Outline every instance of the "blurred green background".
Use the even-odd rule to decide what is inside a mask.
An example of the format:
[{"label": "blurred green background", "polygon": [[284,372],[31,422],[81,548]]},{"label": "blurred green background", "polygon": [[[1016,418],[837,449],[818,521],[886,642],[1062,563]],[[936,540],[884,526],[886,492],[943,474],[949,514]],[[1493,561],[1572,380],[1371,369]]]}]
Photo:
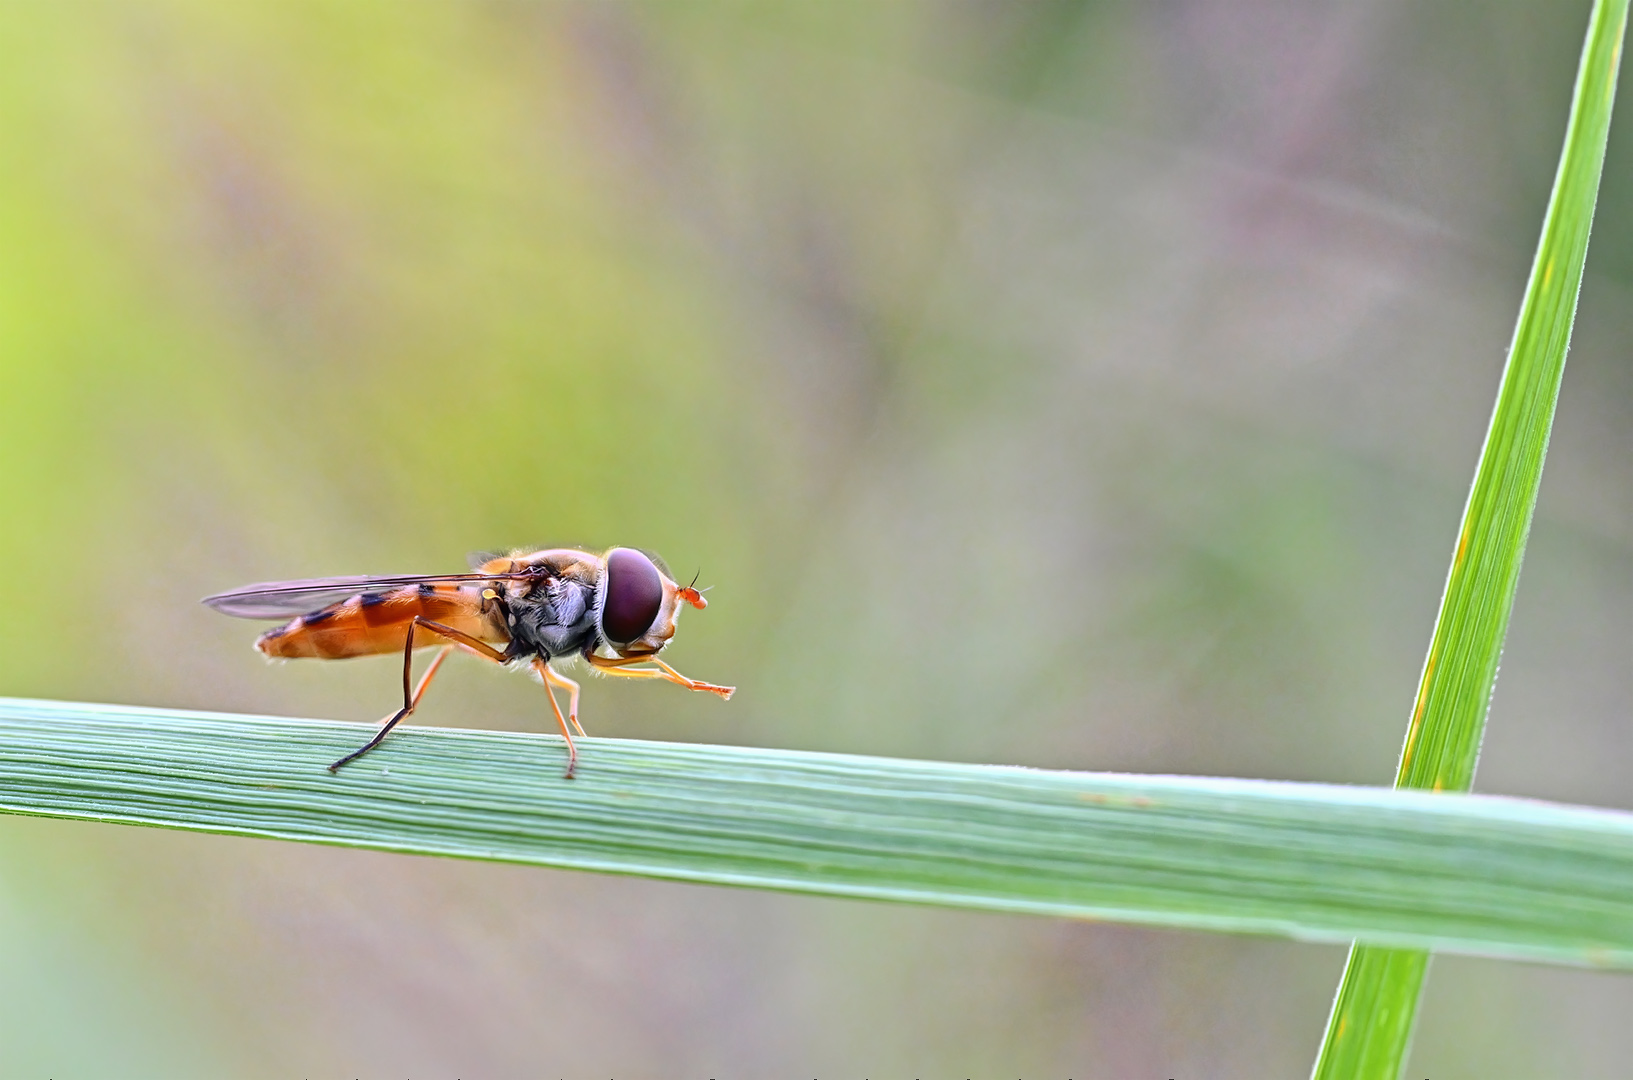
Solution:
[{"label": "blurred green background", "polygon": [[[14,600],[0,628],[0,694],[375,720],[391,708],[400,671],[392,658],[268,667],[249,648],[257,627],[212,615],[195,598],[249,581],[337,573],[457,571],[470,550],[568,543],[646,546],[715,589],[666,655],[686,674],[741,687],[730,704],[661,686],[591,681],[583,707],[590,733],[1062,767],[1389,783],[1558,152],[1588,5],[1236,2],[587,5],[494,3],[7,3],[0,4],[0,556]],[[1331,947],[847,902],[19,818],[0,818],[0,1074],[9,1076],[1304,1076],[1344,958]],[[1573,353],[1477,789],[1633,808],[1633,368],[1633,150],[1626,115],[1613,133]],[[1411,1071],[1450,1077],[1626,1075],[1633,983],[1621,976],[1441,958],[1432,971]],[[550,730],[539,688],[470,660],[449,665],[418,719],[424,723]]]}]

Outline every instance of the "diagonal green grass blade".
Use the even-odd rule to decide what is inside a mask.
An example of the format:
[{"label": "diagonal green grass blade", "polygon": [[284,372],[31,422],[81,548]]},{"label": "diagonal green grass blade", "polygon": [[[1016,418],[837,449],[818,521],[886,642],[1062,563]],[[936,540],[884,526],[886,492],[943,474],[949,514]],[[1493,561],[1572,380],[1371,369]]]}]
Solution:
[{"label": "diagonal green grass blade", "polygon": [[558,738],[510,733],[408,728],[338,777],[323,766],[366,738],[367,725],[0,699],[0,810],[5,811],[834,895],[1343,942],[1358,937],[1384,944],[1579,965],[1633,967],[1633,814],[1497,798],[1246,780],[1094,774],[602,739],[583,740],[579,779],[565,781]]},{"label": "diagonal green grass blade", "polygon": [[[1465,792],[1471,786],[1534,509],[1573,321],[1607,142],[1628,5],[1626,0],[1596,0],[1590,19],[1559,166],[1495,408],[1467,505],[1399,767],[1397,787]],[[1313,1074],[1319,1080],[1396,1079],[1404,1065],[1428,959],[1426,954],[1389,952],[1358,944],[1352,950]]]}]

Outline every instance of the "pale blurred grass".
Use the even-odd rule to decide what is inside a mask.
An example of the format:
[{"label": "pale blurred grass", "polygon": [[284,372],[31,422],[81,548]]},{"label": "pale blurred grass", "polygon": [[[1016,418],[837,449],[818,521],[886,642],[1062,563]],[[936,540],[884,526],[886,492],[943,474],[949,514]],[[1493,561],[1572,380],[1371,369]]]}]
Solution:
[{"label": "pale blurred grass", "polygon": [[[585,690],[593,732],[1069,766],[1386,782],[1549,182],[1585,9],[1459,13],[1445,8],[1176,5],[701,7],[466,5],[5,5],[0,36],[0,564],[29,598],[0,631],[4,693],[371,719],[385,710],[396,676],[389,662],[266,669],[248,649],[253,630],[197,608],[194,597],[250,580],[342,572],[460,569],[466,549],[544,542],[641,543],[717,587],[673,649],[681,670],[743,687],[730,705],[599,681]],[[34,951],[104,941],[62,980],[101,986],[106,1029],[146,1031],[153,1074],[181,1072],[185,1046],[213,1047],[200,1073],[479,1070],[823,1067],[1278,1075],[1306,1070],[1341,958],[1336,950],[879,907],[5,820],[0,880]],[[1626,807],[1633,531],[1628,378],[1633,249],[1623,228],[1596,234],[1555,440],[1482,767],[1480,788]],[[1443,960],[1432,979],[1413,1068],[1454,1076],[1467,1046],[1571,1076],[1618,1076],[1628,1043],[1624,982]],[[539,726],[537,688],[474,666],[452,668],[426,706],[435,723],[494,714]],[[0,1037],[6,1053],[49,1063],[61,1016],[43,1004]],[[1599,220],[1629,221],[1625,124],[1613,135]]]}]

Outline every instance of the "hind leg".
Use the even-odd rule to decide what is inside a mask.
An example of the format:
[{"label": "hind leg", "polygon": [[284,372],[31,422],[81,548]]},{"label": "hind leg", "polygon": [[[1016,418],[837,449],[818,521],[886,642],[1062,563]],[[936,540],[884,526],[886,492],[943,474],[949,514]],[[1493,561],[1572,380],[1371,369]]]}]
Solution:
[{"label": "hind leg", "polygon": [[[403,675],[403,706],[387,719],[376,735],[362,747],[329,765],[329,771],[335,772],[375,748],[399,722],[413,712],[440,666],[456,645],[463,646],[481,656],[499,663],[505,663],[504,654],[486,643],[452,628],[416,615],[412,621],[405,641]],[[412,689],[412,657],[416,633],[422,627],[428,631],[448,639],[452,642],[441,649],[416,687]]]}]

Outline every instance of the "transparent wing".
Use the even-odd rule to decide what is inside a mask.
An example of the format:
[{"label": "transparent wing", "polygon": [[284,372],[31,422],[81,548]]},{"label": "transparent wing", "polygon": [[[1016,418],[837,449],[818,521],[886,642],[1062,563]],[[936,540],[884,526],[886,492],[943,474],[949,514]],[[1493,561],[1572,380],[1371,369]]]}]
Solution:
[{"label": "transparent wing", "polygon": [[345,576],[253,584],[204,598],[202,603],[224,614],[241,618],[274,619],[309,613],[357,594],[406,585],[444,583],[477,584],[498,580],[524,578],[526,573],[498,575],[466,574],[376,576]]}]

